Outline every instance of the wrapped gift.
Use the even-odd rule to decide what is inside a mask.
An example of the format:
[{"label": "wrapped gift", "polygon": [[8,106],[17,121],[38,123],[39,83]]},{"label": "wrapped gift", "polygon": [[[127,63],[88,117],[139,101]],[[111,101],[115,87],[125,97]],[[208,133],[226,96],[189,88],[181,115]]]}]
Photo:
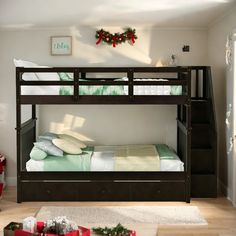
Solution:
[{"label": "wrapped gift", "polygon": [[90,236],[90,229],[84,228],[86,227],[78,226],[80,233],[81,236]]},{"label": "wrapped gift", "polygon": [[4,155],[0,153],[0,174],[5,171],[6,163],[6,159]]},{"label": "wrapped gift", "polygon": [[0,183],[0,198],[1,198],[3,190],[3,183]]},{"label": "wrapped gift", "polygon": [[[4,236],[58,236],[59,234],[46,233],[44,232],[45,222],[37,222],[36,225],[36,232],[31,232],[24,230],[23,229],[23,223],[11,222],[4,228]],[[77,230],[63,234],[60,234],[60,236],[90,236],[90,229],[88,229],[82,226],[77,226]],[[29,226],[28,224],[27,228]]]},{"label": "wrapped gift", "polygon": [[[0,183],[3,183],[3,187],[5,187],[5,182],[6,184],[5,177],[6,161],[6,159],[4,155],[0,153]],[[1,192],[0,195],[1,197]]]},{"label": "wrapped gift", "polygon": [[90,230],[81,226],[78,226],[78,230],[70,232],[63,234],[44,233],[40,232],[33,233],[26,231],[18,229],[16,230],[15,231],[13,235],[8,235],[11,236],[90,236]]},{"label": "wrapped gift", "polygon": [[22,229],[23,227],[22,223],[14,222],[10,222],[6,227],[5,225],[3,232],[4,230],[4,236],[13,236],[15,235],[15,231],[18,229]]}]

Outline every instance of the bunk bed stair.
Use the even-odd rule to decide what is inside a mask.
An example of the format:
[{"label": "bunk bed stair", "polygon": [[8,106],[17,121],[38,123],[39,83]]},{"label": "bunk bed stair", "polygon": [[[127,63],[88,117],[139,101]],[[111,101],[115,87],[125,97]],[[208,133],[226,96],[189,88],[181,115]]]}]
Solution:
[{"label": "bunk bed stair", "polygon": [[[199,92],[197,91],[197,96],[191,99],[192,114],[192,118],[191,122],[192,126],[191,141],[191,197],[217,197],[217,139],[215,119],[214,113],[213,93],[210,87],[210,84],[208,84],[208,90],[204,96],[205,97],[198,97]],[[211,76],[209,73],[208,76],[207,81],[211,83]]]}]

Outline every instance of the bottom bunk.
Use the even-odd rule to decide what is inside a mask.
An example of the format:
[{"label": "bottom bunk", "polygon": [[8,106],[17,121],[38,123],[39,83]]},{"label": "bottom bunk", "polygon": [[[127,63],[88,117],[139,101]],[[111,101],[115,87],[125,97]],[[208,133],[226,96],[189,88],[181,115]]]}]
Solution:
[{"label": "bottom bunk", "polygon": [[[180,125],[178,128],[178,147],[177,154],[165,145],[136,145],[114,146],[98,146],[85,148],[83,152],[79,157],[75,155],[67,155],[62,157],[48,156],[44,161],[37,161],[30,159],[30,153],[36,138],[36,120],[33,119],[23,124],[19,133],[18,148],[18,155],[21,159],[18,163],[18,175],[17,202],[30,201],[183,201],[190,202],[190,181],[188,173],[186,170],[188,152],[186,138],[186,133],[182,129]],[[129,160],[132,155],[132,161]],[[137,151],[140,155],[136,155]]]}]

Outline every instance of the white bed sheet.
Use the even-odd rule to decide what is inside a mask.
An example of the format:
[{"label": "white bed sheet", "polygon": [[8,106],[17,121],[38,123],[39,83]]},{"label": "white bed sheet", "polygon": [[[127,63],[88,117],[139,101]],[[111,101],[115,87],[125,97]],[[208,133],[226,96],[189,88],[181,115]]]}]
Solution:
[{"label": "white bed sheet", "polygon": [[[113,171],[114,169],[114,154],[115,146],[95,146],[93,156],[92,154],[91,163],[91,171]],[[167,159],[165,160],[160,160],[160,171],[184,171],[184,163],[179,159],[171,160]],[[26,163],[26,167],[27,171],[44,171],[44,162],[42,161],[36,161],[31,159]]]},{"label": "white bed sheet", "polygon": [[[167,85],[166,86],[162,85],[150,85],[146,86],[134,86],[134,92],[133,90],[134,95],[171,95],[171,86]],[[22,86],[21,89],[21,94],[24,95],[59,95],[60,87],[61,86]],[[163,79],[135,79],[135,81],[167,81],[169,80]],[[124,95],[128,95],[128,86],[124,86]],[[122,78],[123,81],[128,81],[128,78]]]}]

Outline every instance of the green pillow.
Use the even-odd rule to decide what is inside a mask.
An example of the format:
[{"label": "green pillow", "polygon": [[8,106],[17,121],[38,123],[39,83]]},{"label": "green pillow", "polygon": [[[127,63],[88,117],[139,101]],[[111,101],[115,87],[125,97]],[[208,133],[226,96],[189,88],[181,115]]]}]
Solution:
[{"label": "green pillow", "polygon": [[40,160],[42,160],[46,158],[47,157],[47,153],[40,149],[36,147],[33,147],[30,153],[30,158],[37,161]]},{"label": "green pillow", "polygon": [[62,158],[63,154],[63,151],[55,146],[52,142],[52,141],[47,140],[43,140],[39,142],[36,142],[35,141],[34,146],[42,150],[48,154],[49,155],[57,156],[61,156]]},{"label": "green pillow", "polygon": [[53,139],[58,138],[58,135],[54,133],[50,132],[47,132],[42,135],[38,136],[37,141],[47,140],[51,141]]}]

